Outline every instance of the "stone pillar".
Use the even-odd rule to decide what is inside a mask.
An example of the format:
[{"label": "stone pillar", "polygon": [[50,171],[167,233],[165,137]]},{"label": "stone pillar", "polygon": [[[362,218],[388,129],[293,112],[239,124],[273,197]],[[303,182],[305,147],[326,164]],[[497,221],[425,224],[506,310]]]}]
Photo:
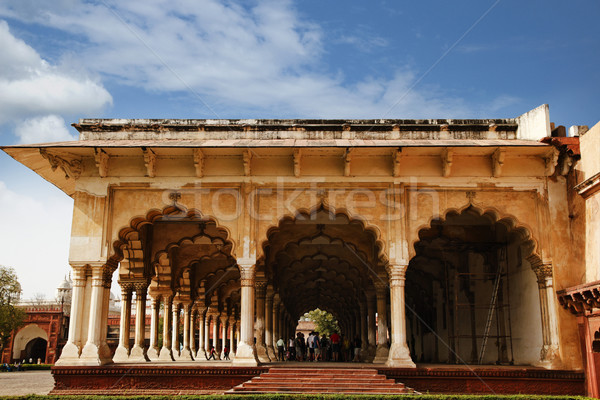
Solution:
[{"label": "stone pillar", "polygon": [[88,329],[87,341],[82,350],[79,360],[79,365],[104,365],[112,362],[110,355],[110,350],[102,347],[106,345],[105,339],[101,338],[103,330],[102,325],[108,322],[102,320],[103,315],[105,314],[103,308],[105,304],[104,297],[105,290],[104,285],[104,269],[106,266],[102,264],[92,265],[92,286],[90,302],[90,309]]},{"label": "stone pillar", "polygon": [[274,343],[277,339],[274,338],[273,329],[273,299],[274,291],[272,285],[268,285],[265,300],[265,342],[268,356],[271,361],[276,361],[276,352],[274,348]]},{"label": "stone pillar", "polygon": [[368,333],[367,308],[366,303],[362,302],[359,304],[360,308],[360,334],[362,346],[361,347],[361,359],[365,361],[368,357],[367,349],[368,351]]},{"label": "stone pillar", "polygon": [[162,347],[160,351],[159,359],[167,361],[174,360],[172,352],[171,336],[169,331],[169,327],[171,326],[172,302],[172,296],[163,296],[164,307],[163,314],[163,343]]},{"label": "stone pillar", "polygon": [[235,355],[234,347],[235,341],[234,336],[235,338],[235,331],[234,329],[235,319],[232,315],[229,319],[229,328],[230,336],[229,340],[230,358],[233,358]]},{"label": "stone pillar", "polygon": [[212,319],[213,321],[213,330],[212,345],[215,349],[215,357],[220,360],[220,357],[217,348],[218,350],[218,322],[219,322],[218,318],[218,314],[214,314]]},{"label": "stone pillar", "polygon": [[[282,338],[282,335],[279,314],[279,304],[280,302],[278,294],[274,294],[273,299],[272,319],[273,327],[273,344],[275,349],[278,338]],[[286,340],[285,338],[282,339]]]},{"label": "stone pillar", "polygon": [[86,266],[71,264],[73,271],[73,283],[71,305],[71,309],[69,325],[68,339],[62,351],[60,358],[55,365],[76,365],[79,361],[79,357],[81,350],[81,339],[79,326],[83,318],[83,310],[86,281]]},{"label": "stone pillar", "polygon": [[265,340],[265,306],[266,290],[267,284],[266,280],[257,280],[255,284],[256,290],[256,320],[255,325],[256,347],[257,356],[260,362],[270,362],[270,358],[267,351]]},{"label": "stone pillar", "polygon": [[206,357],[208,360],[210,349],[210,325],[211,315],[207,312],[205,317],[204,334],[204,348]]},{"label": "stone pillar", "polygon": [[171,350],[174,361],[178,359],[180,354],[179,337],[178,330],[179,332],[179,314],[180,316],[179,303],[173,302],[172,310],[172,314],[171,345]]},{"label": "stone pillar", "polygon": [[149,347],[147,351],[147,356],[151,361],[155,361],[159,359],[160,350],[158,346],[159,324],[160,298],[156,296],[152,298],[151,305],[151,312],[150,335],[150,340]]},{"label": "stone pillar", "polygon": [[536,274],[537,278],[539,293],[542,323],[543,346],[540,352],[540,361],[538,365],[546,368],[553,369],[560,368],[562,363],[560,358],[559,345],[558,318],[556,314],[555,294],[553,288],[552,263],[543,263],[537,259],[534,261],[530,260],[533,269]]},{"label": "stone pillar", "polygon": [[195,308],[192,304],[190,307],[190,317],[189,336],[191,357],[195,359],[197,352],[195,336],[195,332],[196,310]]},{"label": "stone pillar", "polygon": [[134,344],[130,352],[129,361],[142,362],[147,361],[145,342],[145,315],[146,307],[147,283],[135,283],[136,301],[135,339]]},{"label": "stone pillar", "polygon": [[376,322],[375,318],[376,312],[376,295],[374,291],[368,291],[367,294],[367,308],[368,328],[367,326],[368,334],[368,346],[367,353],[371,361],[375,357],[376,347]]},{"label": "stone pillar", "polygon": [[198,348],[195,359],[198,361],[201,360],[206,359],[205,342],[205,317],[206,307],[198,307],[198,331],[199,337],[198,344]]},{"label": "stone pillar", "polygon": [[385,363],[388,359],[389,351],[387,341],[387,284],[385,276],[380,276],[378,280],[375,284],[377,301],[377,344],[375,357],[373,361],[375,363]]},{"label": "stone pillar", "polygon": [[228,318],[226,314],[224,314],[220,317],[221,327],[221,336],[222,334],[221,341],[221,353],[220,358],[223,360],[225,357],[224,350],[227,345],[227,328]]},{"label": "stone pillar", "polygon": [[250,366],[258,366],[258,360],[254,346],[254,294],[255,268],[254,264],[247,263],[245,264],[239,264],[241,279],[240,339],[236,357],[233,362],[235,365]]},{"label": "stone pillar", "polygon": [[182,360],[192,361],[193,359],[190,347],[190,317],[191,303],[188,301],[182,305],[183,311],[183,344],[179,359]]},{"label": "stone pillar", "polygon": [[391,346],[386,366],[396,368],[416,368],[416,364],[412,361],[407,343],[405,307],[405,277],[407,265],[395,264],[389,264],[386,268],[389,276],[390,286],[391,312]]}]

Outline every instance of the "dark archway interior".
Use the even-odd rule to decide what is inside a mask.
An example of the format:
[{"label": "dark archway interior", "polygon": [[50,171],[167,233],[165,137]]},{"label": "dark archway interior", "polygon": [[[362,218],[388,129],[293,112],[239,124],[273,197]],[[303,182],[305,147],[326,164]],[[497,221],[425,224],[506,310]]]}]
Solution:
[{"label": "dark archway interior", "polygon": [[[408,344],[415,362],[489,364],[528,364],[534,362],[541,345],[541,323],[539,319],[539,304],[535,276],[526,259],[533,247],[527,232],[521,228],[515,228],[510,220],[497,221],[494,215],[480,213],[472,207],[458,213],[449,213],[444,220],[433,220],[429,228],[419,231],[419,240],[415,245],[416,255],[410,262],[407,274],[406,293]],[[529,317],[534,318],[527,323],[531,328],[529,334],[519,331],[520,321],[526,321]]]},{"label": "dark archway interior", "polygon": [[28,362],[31,359],[33,363],[36,363],[39,358],[43,364],[46,359],[47,341],[42,338],[35,338],[28,342],[25,348],[25,358]]}]

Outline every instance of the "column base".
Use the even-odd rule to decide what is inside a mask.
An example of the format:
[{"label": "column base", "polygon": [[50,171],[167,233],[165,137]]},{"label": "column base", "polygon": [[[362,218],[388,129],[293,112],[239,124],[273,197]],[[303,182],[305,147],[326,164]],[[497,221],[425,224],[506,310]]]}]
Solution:
[{"label": "column base", "polygon": [[128,361],[129,357],[129,349],[128,349],[123,346],[118,346],[113,357],[113,361],[116,362],[124,362]]},{"label": "column base", "polygon": [[198,361],[208,360],[207,359],[207,354],[205,350],[206,349],[199,349],[195,356],[195,360]]},{"label": "column base", "polygon": [[146,350],[138,345],[134,345],[134,346],[131,350],[128,361],[133,362],[144,362],[149,361],[146,355]]},{"label": "column base", "polygon": [[562,362],[560,358],[558,347],[549,345],[544,345],[540,352],[540,361],[534,365],[547,369],[560,369],[562,366]]},{"label": "column base", "polygon": [[391,349],[390,347],[388,358],[386,362],[386,367],[403,368],[416,368],[416,364],[412,360],[407,346],[397,345],[392,344]]},{"label": "column base", "polygon": [[160,353],[160,349],[157,347],[150,347],[147,351],[147,356],[151,361],[155,361],[159,359]]},{"label": "column base", "polygon": [[382,345],[378,345],[376,349],[375,358],[374,356],[373,363],[386,363],[388,359],[389,354],[389,350],[386,346]]},{"label": "column base", "polygon": [[269,358],[271,361],[275,361],[277,358],[277,354],[273,346],[271,345],[267,345],[267,354]]},{"label": "column base", "polygon": [[267,352],[267,347],[263,344],[257,344],[256,347],[256,353],[258,358],[260,362],[265,363],[267,363],[271,361],[271,360]]},{"label": "column base", "polygon": [[178,358],[178,360],[185,361],[193,361],[194,359],[192,355],[191,351],[189,348],[185,348],[183,349],[182,349],[181,353]]},{"label": "column base", "polygon": [[79,360],[80,350],[78,346],[71,342],[68,342],[64,347],[61,353],[60,358],[56,361],[55,365],[78,365]]},{"label": "column base", "polygon": [[232,364],[236,366],[259,366],[259,361],[256,354],[254,347],[249,345],[245,343],[240,343],[237,350],[235,358],[232,360]]},{"label": "column base", "polygon": [[109,364],[113,362],[113,360],[103,355],[104,351],[99,347],[95,344],[91,343],[87,343],[84,347],[79,358],[78,365],[104,365]]},{"label": "column base", "polygon": [[174,361],[174,358],[173,360],[171,349],[166,347],[162,347],[160,351],[158,359],[162,361]]}]

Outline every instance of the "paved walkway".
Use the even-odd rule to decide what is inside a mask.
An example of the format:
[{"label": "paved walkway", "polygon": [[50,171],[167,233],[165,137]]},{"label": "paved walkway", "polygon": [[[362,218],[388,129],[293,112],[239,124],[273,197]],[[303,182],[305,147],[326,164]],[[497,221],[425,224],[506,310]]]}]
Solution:
[{"label": "paved walkway", "polygon": [[0,395],[5,396],[18,396],[31,394],[44,395],[49,393],[54,386],[54,381],[50,370],[45,370],[41,371],[4,372],[0,373]]}]

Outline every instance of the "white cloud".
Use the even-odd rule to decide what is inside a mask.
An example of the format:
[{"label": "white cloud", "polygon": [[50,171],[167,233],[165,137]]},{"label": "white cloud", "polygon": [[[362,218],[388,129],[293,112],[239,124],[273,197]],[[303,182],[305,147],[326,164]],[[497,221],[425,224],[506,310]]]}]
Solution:
[{"label": "white cloud", "polygon": [[0,265],[10,266],[15,268],[24,292],[24,298],[31,298],[34,293],[45,293],[47,298],[54,298],[54,288],[61,282],[63,273],[69,271],[68,256],[70,233],[70,226],[73,200],[65,196],[56,196],[48,189],[40,188],[39,197],[35,198],[9,190],[4,182],[0,180],[0,241],[3,249],[0,253]]},{"label": "white cloud", "polygon": [[37,52],[23,41],[13,36],[9,30],[8,24],[4,21],[0,21],[0,46],[3,50],[0,54],[0,124],[25,118],[42,115],[53,114],[63,114],[96,113],[106,106],[112,103],[112,97],[100,84],[85,76],[63,67],[53,66],[41,58]]},{"label": "white cloud", "polygon": [[[6,0],[0,7],[0,14],[26,21],[31,21],[65,31],[87,41],[78,52],[79,58],[89,69],[122,83],[160,92],[191,91],[216,108],[218,113],[244,110],[259,115],[302,117],[436,117],[442,115],[465,116],[471,112],[460,99],[450,98],[439,88],[426,90],[421,86],[407,92],[416,77],[401,65],[393,77],[367,76],[349,81],[340,73],[323,64],[323,56],[327,51],[328,38],[320,27],[299,15],[290,1],[259,0],[252,6],[242,6],[236,2],[208,0],[199,3],[191,0],[144,0],[89,2],[82,1],[74,4],[65,0],[55,9],[43,6],[39,9],[32,8],[30,0]],[[386,46],[385,39],[373,35],[360,39],[348,36],[342,40],[359,47]]]},{"label": "white cloud", "polygon": [[70,134],[62,117],[55,115],[46,115],[48,116],[33,117],[17,123],[15,130],[15,134],[19,137],[21,143],[42,143],[62,141],[76,140],[77,138]]}]

